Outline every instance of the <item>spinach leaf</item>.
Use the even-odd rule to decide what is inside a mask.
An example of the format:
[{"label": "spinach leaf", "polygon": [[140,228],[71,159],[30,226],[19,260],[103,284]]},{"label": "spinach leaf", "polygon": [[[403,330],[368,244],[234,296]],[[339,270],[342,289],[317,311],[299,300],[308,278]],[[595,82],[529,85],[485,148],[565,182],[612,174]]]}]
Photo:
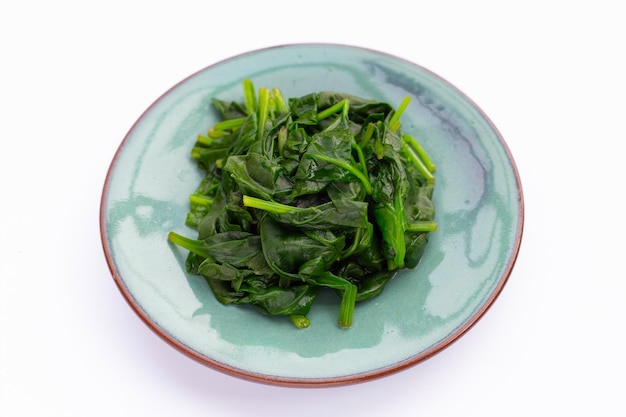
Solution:
[{"label": "spinach leaf", "polygon": [[345,236],[338,236],[329,231],[305,231],[289,227],[285,227],[267,215],[261,220],[259,229],[262,249],[267,263],[275,273],[286,278],[303,281],[306,277],[325,272],[339,256],[345,244]]},{"label": "spinach leaf", "polygon": [[298,285],[288,288],[282,288],[277,286],[271,287],[263,291],[253,292],[248,296],[248,301],[268,314],[273,315],[304,316],[308,313],[318,292],[318,287],[309,285]]},{"label": "spinach leaf", "polygon": [[248,114],[245,106],[237,102],[228,102],[220,100],[216,98],[212,98],[212,103],[215,109],[220,113],[223,120],[227,120],[236,119],[242,117],[246,117]]},{"label": "spinach leaf", "polygon": [[292,182],[285,176],[282,167],[275,160],[271,160],[261,154],[253,153],[249,153],[245,155],[234,155],[229,158],[223,168],[225,172],[229,174],[237,184],[242,193],[258,197],[263,199],[275,201],[288,201],[293,187]]},{"label": "spinach leaf", "polygon": [[[367,191],[371,193],[371,185],[366,175],[357,164],[352,156],[352,150],[356,146],[353,134],[347,129],[334,129],[315,134],[301,157],[299,165],[294,177],[296,181],[292,196],[298,196],[309,193],[317,193],[331,182],[336,181],[349,182],[357,180],[365,187]],[[310,182],[318,183],[322,187],[311,187]]]}]

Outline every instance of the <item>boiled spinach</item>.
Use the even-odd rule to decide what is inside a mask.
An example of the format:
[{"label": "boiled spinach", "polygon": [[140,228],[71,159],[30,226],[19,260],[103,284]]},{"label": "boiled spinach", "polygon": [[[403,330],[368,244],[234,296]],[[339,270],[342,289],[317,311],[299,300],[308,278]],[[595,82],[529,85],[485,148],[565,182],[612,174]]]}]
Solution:
[{"label": "boiled spinach", "polygon": [[408,97],[395,109],[386,103],[337,92],[321,92],[286,100],[279,89],[255,89],[251,80],[243,80],[243,102],[227,102],[213,97],[212,103],[222,120],[198,137],[190,153],[206,175],[190,197],[186,224],[197,231],[196,240],[171,231],[168,238],[171,242],[189,251],[186,262],[187,272],[203,277],[218,301],[224,304],[250,305],[269,315],[288,317],[299,329],[310,325],[307,315],[321,287],[331,289],[341,297],[337,323],[342,327],[350,327],[356,303],[378,296],[399,269],[417,267],[430,235],[437,227],[432,199],[435,165],[417,140],[401,130],[400,118],[409,103]]}]

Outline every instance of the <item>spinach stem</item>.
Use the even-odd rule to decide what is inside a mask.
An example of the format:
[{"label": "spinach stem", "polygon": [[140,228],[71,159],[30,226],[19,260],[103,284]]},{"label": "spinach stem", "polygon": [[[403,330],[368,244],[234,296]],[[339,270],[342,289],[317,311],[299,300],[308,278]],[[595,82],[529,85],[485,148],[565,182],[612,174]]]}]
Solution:
[{"label": "spinach stem", "polygon": [[252,114],[256,113],[256,95],[253,82],[248,79],[244,79],[242,85],[243,83],[243,89],[246,107],[248,115],[252,115]]},{"label": "spinach stem", "polygon": [[406,244],[404,236],[407,225],[404,203],[404,195],[396,188],[394,195],[394,199],[393,203],[394,211],[396,217],[394,230],[397,234],[394,247],[396,254],[393,260],[391,269],[404,268],[405,264],[406,248]]},{"label": "spinach stem", "polygon": [[284,97],[281,90],[277,88],[273,88],[272,91],[273,97],[276,99],[274,100],[275,106],[275,110],[279,111],[280,112],[285,112],[290,111],[288,107],[287,102]]},{"label": "spinach stem", "polygon": [[[202,135],[198,135],[197,138],[197,143],[202,145],[205,146],[210,147],[213,143],[213,138]],[[209,133],[210,135],[210,130]]]},{"label": "spinach stem", "polygon": [[201,151],[202,147],[195,146],[197,147],[193,147],[190,153],[190,155],[193,159],[200,160],[201,160],[202,156]]},{"label": "spinach stem", "polygon": [[374,142],[374,153],[377,159],[380,160],[384,157],[385,149],[383,144],[382,141],[378,140]]},{"label": "spinach stem", "polygon": [[214,200],[206,196],[195,194],[191,194],[189,197],[190,203],[197,204],[197,205],[210,206],[213,202]]},{"label": "spinach stem", "polygon": [[409,96],[406,96],[402,101],[395,112],[394,113],[391,117],[388,123],[388,124],[394,132],[397,131],[400,125],[396,123],[398,123],[401,116],[407,107],[411,100]]},{"label": "spinach stem", "polygon": [[208,131],[208,138],[213,139],[217,139],[225,136],[226,134],[227,133],[221,130],[215,130],[214,128],[210,128]]},{"label": "spinach stem", "polygon": [[342,117],[347,120],[348,118],[348,114],[350,105],[350,101],[347,99],[345,99],[341,101],[345,102],[344,103],[342,113]]},{"label": "spinach stem", "polygon": [[342,122],[344,120],[342,116],[337,116],[334,121],[329,124],[328,126],[323,129],[323,132],[326,132],[331,131],[337,128]]},{"label": "spinach stem", "polygon": [[260,88],[259,90],[258,123],[257,140],[261,141],[265,132],[265,126],[268,119],[269,108],[270,94],[269,90],[265,88]]},{"label": "spinach stem", "polygon": [[359,145],[361,148],[365,148],[369,143],[373,135],[375,129],[375,125],[371,122],[367,125],[366,129],[361,138]]},{"label": "spinach stem", "polygon": [[361,170],[361,171],[364,175],[368,174],[365,160],[363,152],[361,146],[353,142],[352,147],[352,148],[357,152],[358,160]]},{"label": "spinach stem", "polygon": [[222,121],[215,123],[212,128],[213,131],[223,131],[236,129],[242,126],[248,117],[239,117],[241,118],[236,118]]},{"label": "spinach stem", "polygon": [[284,147],[287,141],[288,131],[287,132],[287,127],[283,126],[279,129],[277,136],[277,143],[279,155],[284,156],[283,153]]},{"label": "spinach stem", "polygon": [[206,256],[203,243],[202,241],[191,239],[172,231],[168,235],[168,239],[173,243],[184,248],[191,252],[195,253],[202,256]]},{"label": "spinach stem", "polygon": [[434,182],[435,179],[432,172],[428,168],[414,150],[405,142],[403,142],[403,148],[408,158],[411,160],[418,170],[425,178],[429,182]]},{"label": "spinach stem", "polygon": [[356,297],[358,290],[356,286],[352,283],[348,283],[344,291],[341,302],[339,311],[338,324],[341,328],[348,328],[352,325],[354,308],[355,308]]},{"label": "spinach stem", "polygon": [[407,134],[403,134],[402,138],[415,152],[420,158],[424,164],[431,173],[435,173],[436,167],[432,160],[424,149],[418,141],[414,137]]},{"label": "spinach stem", "polygon": [[288,317],[291,321],[297,328],[302,329],[306,328],[310,326],[310,321],[306,316],[300,315],[289,315]]},{"label": "spinach stem", "polygon": [[352,322],[358,288],[349,281],[344,278],[337,276],[332,273],[327,271],[318,276],[308,278],[307,281],[316,285],[318,285],[339,290],[343,292],[342,299],[339,310],[338,321],[339,326],[343,328],[347,328],[351,326]]},{"label": "spinach stem", "polygon": [[326,118],[332,115],[341,110],[343,111],[343,115],[347,117],[347,110],[349,107],[349,100],[345,99],[325,109],[318,113],[316,117],[318,121]]},{"label": "spinach stem", "polygon": [[405,230],[407,232],[413,233],[420,232],[433,232],[437,230],[438,224],[434,221],[419,221],[412,223],[408,224]]},{"label": "spinach stem", "polygon": [[319,154],[315,154],[317,155],[307,157],[318,159],[322,161],[336,165],[346,170],[360,180],[364,186],[366,191],[370,196],[373,190],[368,178],[360,171],[349,164],[343,161],[332,158],[325,155]]},{"label": "spinach stem", "polygon": [[246,207],[254,208],[278,214],[284,214],[300,210],[300,208],[279,203],[265,200],[247,195],[243,195],[243,205]]},{"label": "spinach stem", "polygon": [[348,248],[341,254],[340,259],[342,260],[347,258],[355,254],[356,250],[359,246],[360,245],[363,234],[367,232],[367,230],[362,228],[357,228],[355,231],[354,235],[353,240],[349,248]]}]

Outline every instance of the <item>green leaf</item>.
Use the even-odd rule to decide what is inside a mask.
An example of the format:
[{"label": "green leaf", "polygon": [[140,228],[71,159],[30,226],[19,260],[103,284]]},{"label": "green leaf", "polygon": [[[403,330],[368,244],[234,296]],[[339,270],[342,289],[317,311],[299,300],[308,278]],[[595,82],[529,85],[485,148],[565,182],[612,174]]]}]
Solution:
[{"label": "green leaf", "polygon": [[274,316],[279,315],[291,317],[297,316],[298,321],[294,323],[297,327],[302,328],[308,327],[309,323],[305,316],[307,315],[318,293],[318,287],[309,285],[299,285],[288,288],[283,288],[275,286],[259,292],[248,295],[246,302],[248,302],[261,310],[265,313]]},{"label": "green leaf", "polygon": [[224,166],[224,171],[228,173],[237,184],[242,193],[258,197],[267,200],[287,201],[292,190],[293,184],[284,174],[282,167],[275,162],[260,154],[254,153],[249,153],[245,155],[238,155],[229,157]]},{"label": "green leaf", "polygon": [[305,277],[326,271],[339,256],[345,245],[345,237],[336,235],[328,231],[312,231],[306,233],[295,228],[285,227],[268,216],[264,216],[260,223],[260,232],[262,249],[267,263],[276,274],[292,279],[303,281]]},{"label": "green leaf", "polygon": [[318,189],[311,190],[302,186],[308,182],[317,182],[326,186],[329,182],[336,181],[350,182],[355,179],[361,182],[368,193],[371,192],[371,185],[366,175],[360,171],[360,167],[353,161],[352,150],[355,143],[353,134],[347,129],[335,129],[318,133],[313,136],[301,158],[299,167],[294,177],[296,181],[295,192],[291,197],[319,191]]}]

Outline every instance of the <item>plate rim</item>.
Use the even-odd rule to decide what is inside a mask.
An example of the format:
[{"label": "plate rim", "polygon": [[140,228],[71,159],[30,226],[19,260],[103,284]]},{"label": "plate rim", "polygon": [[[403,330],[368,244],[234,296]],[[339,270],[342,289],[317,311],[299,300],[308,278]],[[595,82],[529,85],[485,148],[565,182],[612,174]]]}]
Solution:
[{"label": "plate rim", "polygon": [[[130,307],[146,326],[169,345],[193,360],[214,370],[244,380],[275,386],[306,388],[342,386],[366,382],[388,376],[412,367],[430,358],[451,346],[480,321],[497,300],[510,277],[519,255],[524,231],[525,217],[524,195],[521,178],[515,160],[509,147],[504,138],[493,122],[478,104],[457,87],[442,76],[416,63],[393,54],[367,47],[340,43],[316,42],[303,42],[301,43],[287,43],[264,47],[243,52],[221,59],[194,72],[176,83],[155,99],[141,114],[131,126],[115,151],[105,175],[100,201],[99,216],[100,239],[106,262],[116,286]],[[471,316],[467,317],[461,325],[441,340],[422,352],[384,367],[350,375],[312,378],[288,377],[264,374],[232,366],[206,356],[175,339],[157,325],[140,306],[124,283],[122,278],[115,265],[115,261],[108,243],[107,220],[107,212],[106,208],[110,182],[118,160],[126,143],[135,129],[148,113],[170,93],[188,80],[209,69],[240,57],[283,48],[299,48],[302,47],[325,47],[354,49],[387,57],[393,60],[400,61],[427,73],[449,86],[476,110],[493,131],[504,151],[517,185],[518,211],[518,222],[510,256],[506,266],[498,279],[497,284],[487,298]]]}]

